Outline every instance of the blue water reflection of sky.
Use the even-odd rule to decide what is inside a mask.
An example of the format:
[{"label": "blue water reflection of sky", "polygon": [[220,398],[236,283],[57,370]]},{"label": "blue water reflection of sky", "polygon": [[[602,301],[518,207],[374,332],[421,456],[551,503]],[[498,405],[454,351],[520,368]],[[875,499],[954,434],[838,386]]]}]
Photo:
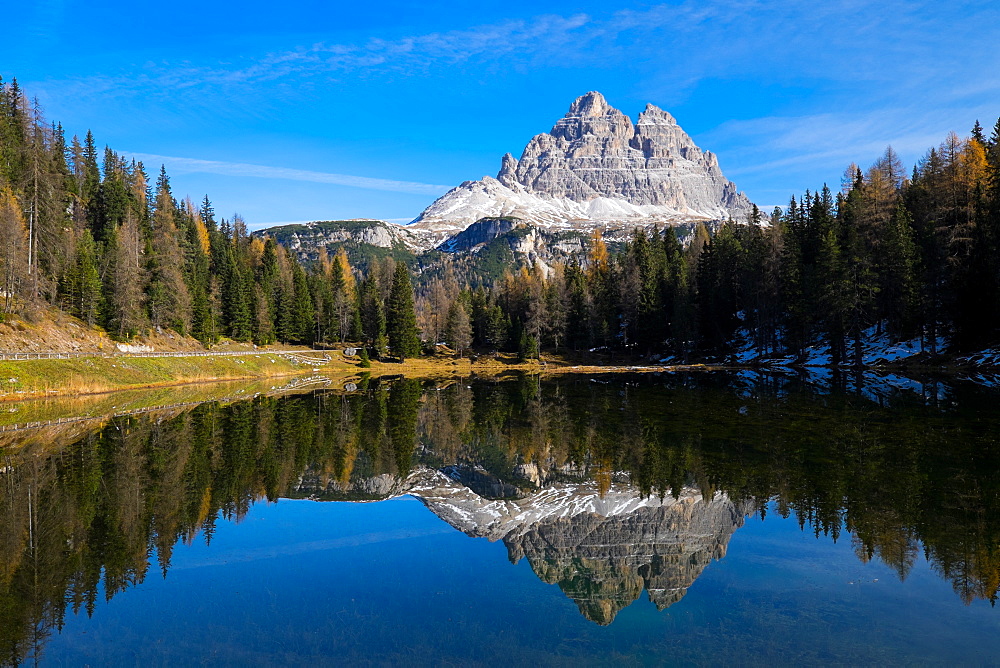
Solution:
[{"label": "blue water reflection of sky", "polygon": [[643,596],[605,628],[586,620],[558,587],[538,580],[525,560],[512,567],[503,544],[465,537],[432,514],[418,500],[406,497],[375,503],[322,503],[289,500],[254,506],[242,522],[220,521],[210,547],[202,540],[175,548],[166,580],[153,564],[144,583],[98,605],[93,617],[68,615],[64,630],[50,640],[42,656],[49,665],[174,665],[207,663],[221,665],[309,665],[334,663],[504,665],[606,664],[612,661],[643,664],[738,663],[991,663],[1000,655],[1000,612],[980,600],[967,607],[920,555],[905,583],[880,562],[860,562],[847,535],[835,543],[772,513],[763,522],[753,517],[732,537],[726,557],[709,565],[682,600],[661,613]]}]

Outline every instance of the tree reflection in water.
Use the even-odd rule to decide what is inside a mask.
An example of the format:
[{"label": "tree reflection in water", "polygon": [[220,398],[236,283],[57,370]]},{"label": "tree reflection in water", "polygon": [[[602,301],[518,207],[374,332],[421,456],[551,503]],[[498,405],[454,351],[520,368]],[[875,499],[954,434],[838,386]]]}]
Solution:
[{"label": "tree reflection in water", "polygon": [[581,377],[442,384],[405,379],[361,382],[358,393],[329,391],[221,405],[212,402],[189,410],[0,434],[0,652],[8,664],[36,655],[68,610],[92,613],[97,602],[143,581],[152,563],[165,575],[177,541],[211,540],[217,518],[240,519],[255,502],[286,497],[349,501],[413,494],[446,521],[468,534],[505,542],[512,562],[525,556],[540,579],[560,586],[588,618],[604,625],[645,590],[660,609],[677,601],[712,558],[722,558],[730,537],[748,514],[775,511],[796,518],[803,529],[851,541],[860,560],[882,560],[905,579],[921,550],[966,604],[979,598],[995,602],[1000,580],[1000,417],[994,409],[997,391],[962,383],[923,383],[910,390],[874,392],[854,383],[823,391],[792,378],[719,374]]}]

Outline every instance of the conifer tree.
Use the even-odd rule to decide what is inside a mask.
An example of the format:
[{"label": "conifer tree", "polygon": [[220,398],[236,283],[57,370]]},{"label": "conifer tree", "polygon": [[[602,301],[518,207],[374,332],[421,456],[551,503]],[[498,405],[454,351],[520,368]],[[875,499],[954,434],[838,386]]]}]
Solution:
[{"label": "conifer tree", "polygon": [[97,323],[101,314],[102,286],[97,267],[95,244],[89,230],[86,230],[77,246],[76,267],[76,283],[74,287],[74,314],[89,325],[93,325]]},{"label": "conifer tree", "polygon": [[546,282],[545,293],[546,329],[548,340],[554,348],[559,348],[565,345],[567,319],[569,307],[569,297],[565,281],[565,271],[563,265],[558,265],[554,268],[552,277]]},{"label": "conifer tree", "polygon": [[453,301],[448,311],[447,328],[447,340],[449,344],[461,357],[464,351],[468,349],[471,344],[472,336],[472,328],[468,313],[462,299],[458,298]]},{"label": "conifer tree", "polygon": [[518,347],[518,359],[523,362],[529,359],[537,358],[539,353],[537,341],[535,337],[530,335],[528,331],[522,327],[521,329]]},{"label": "conifer tree", "polygon": [[292,265],[293,277],[293,312],[290,336],[291,341],[302,344],[309,344],[313,342],[314,307],[305,272],[301,265],[297,262]]},{"label": "conifer tree", "polygon": [[[611,270],[608,251],[599,227],[593,231],[588,257],[586,277],[590,299],[589,319],[591,326],[591,343],[596,344],[607,343],[613,331],[617,331],[617,325],[612,327],[614,292],[611,283]],[[512,340],[517,342],[520,338],[519,332]]]},{"label": "conifer tree", "polygon": [[866,329],[877,322],[876,298],[879,290],[878,278],[875,269],[875,257],[869,252],[872,229],[871,220],[865,219],[863,183],[847,194],[839,213],[842,233],[841,242],[842,263],[846,270],[846,322],[847,334],[852,340],[852,349],[849,357],[855,367],[863,367],[863,339]]},{"label": "conifer tree", "polygon": [[832,364],[839,365],[846,360],[845,338],[850,307],[850,288],[849,275],[842,250],[842,232],[838,223],[828,227],[822,238],[818,259],[818,273],[820,281],[820,304],[823,315],[822,321],[830,351]]},{"label": "conifer tree", "polygon": [[327,342],[335,339],[337,331],[334,301],[334,293],[339,287],[334,285],[333,267],[325,248],[321,248],[317,260],[308,276],[314,303],[314,330],[316,341],[321,342]]},{"label": "conifer tree", "polygon": [[217,231],[218,226],[215,220],[215,211],[207,193],[204,197],[199,210],[200,215],[206,227],[207,232],[211,235]]},{"label": "conifer tree", "polygon": [[254,286],[253,304],[255,311],[253,316],[252,337],[255,343],[261,345],[268,345],[274,343],[275,339],[274,319],[270,309],[271,300],[263,287],[258,284]]},{"label": "conifer tree", "polygon": [[504,349],[507,345],[510,338],[509,333],[511,329],[510,317],[506,315],[498,304],[492,304],[487,311],[485,336],[487,345],[491,347],[495,352]]},{"label": "conifer tree", "polygon": [[296,317],[294,284],[290,279],[281,281],[278,290],[278,295],[275,301],[277,310],[276,319],[276,335],[279,341],[286,343],[296,342],[298,337]]},{"label": "conifer tree", "polygon": [[737,315],[740,303],[738,270],[744,251],[736,232],[735,223],[730,221],[721,227],[714,237],[704,247],[698,266],[697,276],[699,317],[699,324],[705,345],[714,350],[724,350],[734,342],[739,322]]},{"label": "conifer tree", "polygon": [[417,356],[420,351],[420,343],[417,331],[413,292],[409,272],[405,264],[401,262],[396,264],[391,290],[386,310],[386,326],[390,353],[396,356],[402,361],[409,357]]},{"label": "conifer tree", "polygon": [[165,169],[161,167],[161,171],[157,183],[156,207],[153,221],[152,264],[149,304],[152,325],[157,328],[166,327],[172,328],[184,334],[191,328],[191,301],[189,289],[184,277],[185,255],[181,247],[180,234],[175,221],[175,206]]},{"label": "conifer tree", "polygon": [[89,203],[93,201],[97,194],[100,184],[100,172],[98,164],[97,151],[95,140],[91,131],[89,129],[85,138],[83,150],[83,190],[81,194],[85,203]]},{"label": "conifer tree", "polygon": [[590,297],[588,292],[585,274],[577,263],[572,263],[565,268],[565,280],[567,295],[567,303],[565,320],[566,324],[566,344],[576,350],[586,348],[590,345],[591,339]]},{"label": "conifer tree", "polygon": [[333,259],[332,268],[334,289],[333,294],[333,308],[336,319],[338,337],[341,342],[351,338],[356,339],[360,334],[360,315],[357,308],[356,282],[345,251],[342,247]]},{"label": "conifer tree", "polygon": [[380,359],[385,353],[388,344],[387,340],[385,309],[374,274],[370,273],[362,283],[360,313],[362,324],[362,338],[365,343],[373,348],[376,358]]},{"label": "conifer tree", "polygon": [[882,245],[884,251],[881,262],[882,273],[879,290],[879,297],[882,308],[881,314],[886,320],[886,326],[891,337],[895,340],[902,340],[914,334],[915,327],[917,264],[917,251],[912,224],[912,217],[903,204],[898,202],[893,217],[885,232],[885,239]]},{"label": "conifer tree", "polygon": [[140,228],[131,215],[114,234],[110,253],[113,259],[111,266],[111,288],[108,299],[110,307],[108,320],[109,330],[122,339],[128,339],[138,334],[146,325],[144,309],[146,279],[144,263],[142,257],[143,245]]},{"label": "conifer tree", "polygon": [[524,288],[525,303],[522,324],[524,333],[530,340],[531,356],[537,357],[540,349],[542,335],[548,323],[544,286],[544,280],[536,266],[535,272],[524,274],[526,281]]},{"label": "conifer tree", "polygon": [[761,268],[761,284],[760,303],[758,307],[760,328],[757,333],[758,350],[761,355],[777,351],[780,336],[780,326],[784,306],[781,300],[783,291],[781,282],[782,270],[781,263],[784,241],[784,227],[782,223],[782,212],[777,206],[770,217],[770,224],[765,234],[763,264]]},{"label": "conifer tree", "polygon": [[256,342],[264,345],[273,343],[279,335],[278,321],[280,312],[280,276],[278,252],[279,248],[273,238],[268,237],[265,242],[259,265],[256,270],[256,283],[254,290],[256,312],[254,314],[253,337]]}]

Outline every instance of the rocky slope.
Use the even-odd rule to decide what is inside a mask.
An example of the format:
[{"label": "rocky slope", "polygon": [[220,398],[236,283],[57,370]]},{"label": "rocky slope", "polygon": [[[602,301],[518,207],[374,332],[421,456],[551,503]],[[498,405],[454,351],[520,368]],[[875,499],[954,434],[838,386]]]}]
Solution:
[{"label": "rocky slope", "polygon": [[[416,270],[414,279],[418,285],[442,266],[446,258],[452,261],[454,268],[464,267],[463,280],[475,285],[482,281],[489,283],[499,278],[503,271],[523,265],[548,267],[558,262],[566,263],[586,255],[590,243],[588,234],[570,229],[552,229],[526,224],[515,218],[483,218],[457,233],[414,233],[409,229],[381,221],[327,221],[282,226],[253,232],[256,237],[271,236],[306,263],[314,262],[324,247],[331,257],[344,248],[352,266],[364,269],[375,260],[388,256],[407,263]],[[604,237],[612,250],[628,237],[624,230],[615,230]]]},{"label": "rocky slope", "polygon": [[338,221],[314,221],[309,223],[284,225],[255,231],[254,236],[270,236],[305,261],[316,261],[320,248],[326,248],[331,255],[342,246],[346,247],[349,254],[357,255],[360,248],[372,253],[392,254],[397,253],[410,254],[430,249],[445,239],[437,239],[434,235],[379,220],[359,219]]},{"label": "rocky slope", "polygon": [[410,225],[402,226],[376,220],[322,221],[259,230],[255,235],[270,235],[306,261],[315,260],[321,247],[332,253],[345,247],[353,264],[364,266],[373,259],[389,255],[409,262],[428,252],[427,265],[437,263],[433,251],[471,255],[496,238],[507,237],[514,260],[524,264],[549,263],[578,255],[586,249],[580,242],[595,227],[602,228],[608,241],[624,240],[635,226],[670,225],[691,229],[696,222],[746,218],[753,204],[722,174],[715,155],[696,146],[670,114],[650,104],[633,125],[628,116],[610,106],[600,93],[591,92],[575,100],[566,116],[557,122],[550,132],[533,137],[518,159],[505,154],[497,177],[466,182],[435,201]]},{"label": "rocky slope", "polygon": [[481,218],[511,216],[546,227],[583,227],[686,222],[697,219],[746,218],[752,204],[722,173],[714,153],[701,151],[668,113],[650,104],[634,123],[622,112],[610,106],[599,92],[591,92],[575,100],[567,114],[548,132],[533,137],[518,160],[510,154],[504,155],[498,176],[462,183],[431,204],[407,229],[436,233],[461,231]]}]

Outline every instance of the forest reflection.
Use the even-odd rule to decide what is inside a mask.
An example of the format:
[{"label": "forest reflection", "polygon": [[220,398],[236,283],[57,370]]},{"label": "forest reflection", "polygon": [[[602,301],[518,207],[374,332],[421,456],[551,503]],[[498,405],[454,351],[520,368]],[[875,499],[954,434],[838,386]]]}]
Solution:
[{"label": "forest reflection", "polygon": [[[254,503],[284,497],[350,501],[414,494],[449,523],[470,534],[504,540],[513,561],[526,555],[539,578],[559,585],[589,619],[606,624],[645,588],[660,608],[675,602],[711,559],[723,556],[728,540],[747,514],[776,510],[809,531],[851,541],[859,560],[879,559],[905,579],[921,551],[963,601],[996,600],[1000,579],[1000,424],[996,390],[960,383],[925,383],[918,390],[881,393],[819,391],[790,377],[707,374],[573,377],[542,381],[528,377],[505,381],[422,382],[414,379],[362,380],[356,392],[323,391],[227,404],[208,403],[186,410],[0,436],[0,662],[17,663],[37,654],[68,611],[93,613],[95,604],[145,580],[151,567],[166,577],[177,542],[211,541],[218,518],[240,519]],[[520,511],[587,494],[635,507],[608,523],[585,512],[575,524],[560,524],[565,541],[538,540],[531,527],[508,534],[509,525],[481,526],[465,517],[490,500],[503,499]],[[654,560],[630,561],[628,541],[655,539],[662,550]],[[626,551],[612,555],[593,550],[574,534],[602,535],[601,544],[620,542]],[[697,544],[652,535],[660,525],[709,537]],[[458,504],[449,485],[462,487],[466,504],[451,518],[446,503]]]}]

